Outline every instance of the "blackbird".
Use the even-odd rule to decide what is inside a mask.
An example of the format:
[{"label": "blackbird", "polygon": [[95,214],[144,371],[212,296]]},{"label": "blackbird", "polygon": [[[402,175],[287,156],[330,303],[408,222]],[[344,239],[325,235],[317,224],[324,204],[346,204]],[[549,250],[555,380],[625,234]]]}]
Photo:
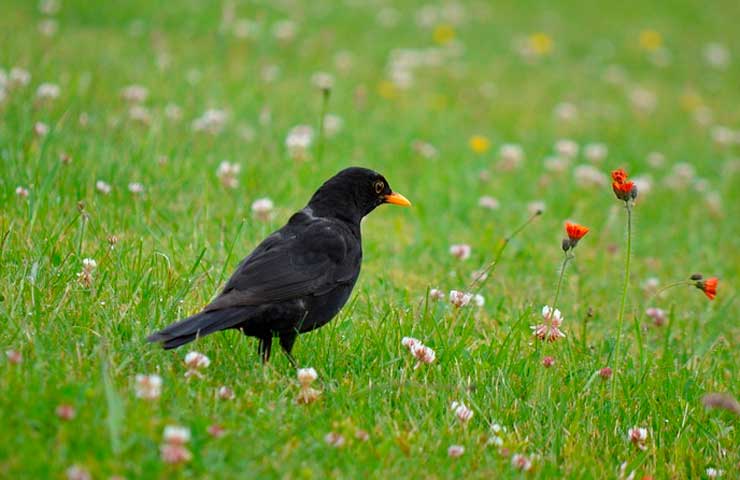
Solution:
[{"label": "blackbird", "polygon": [[239,329],[246,335],[258,338],[258,352],[264,363],[269,360],[273,337],[279,337],[279,343],[291,363],[295,364],[291,351],[298,334],[308,332],[324,325],[332,319],[346,303],[359,276],[362,257],[360,220],[383,203],[407,206],[411,203],[401,194],[393,192],[385,178],[377,172],[364,168],[353,167],[342,170],[318,189],[304,208],[291,216],[287,224],[266,238],[239,265],[218,296],[200,312],[170,325],[148,337],[148,342],[159,342],[167,349],[172,349],[214,332],[229,329]]}]

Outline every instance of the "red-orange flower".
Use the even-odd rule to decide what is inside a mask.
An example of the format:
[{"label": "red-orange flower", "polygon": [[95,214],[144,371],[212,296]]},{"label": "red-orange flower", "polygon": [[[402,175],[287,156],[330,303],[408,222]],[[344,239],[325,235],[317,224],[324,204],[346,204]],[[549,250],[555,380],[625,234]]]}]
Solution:
[{"label": "red-orange flower", "polygon": [[565,226],[567,234],[572,244],[575,245],[576,242],[582,238],[589,232],[589,228],[579,224],[570,222],[566,222]]},{"label": "red-orange flower", "polygon": [[717,289],[718,281],[717,277],[712,277],[705,280],[701,280],[696,282],[695,286],[704,292],[705,295],[711,300],[715,299]]},{"label": "red-orange flower", "polygon": [[618,199],[626,201],[633,199],[637,196],[637,191],[633,181],[627,181],[628,175],[623,169],[618,169],[611,172],[612,180],[613,178],[612,187],[614,192]]},{"label": "red-orange flower", "polygon": [[624,183],[628,177],[628,175],[624,170],[620,168],[611,172],[611,174],[612,178],[615,183]]}]

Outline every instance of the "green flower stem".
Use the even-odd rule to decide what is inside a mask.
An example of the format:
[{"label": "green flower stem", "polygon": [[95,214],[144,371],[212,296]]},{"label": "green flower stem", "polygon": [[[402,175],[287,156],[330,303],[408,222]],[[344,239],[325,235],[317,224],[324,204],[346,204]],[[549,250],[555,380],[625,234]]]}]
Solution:
[{"label": "green flower stem", "polygon": [[611,398],[613,404],[616,393],[616,381],[619,373],[620,351],[621,342],[624,320],[624,314],[629,283],[631,259],[632,229],[632,207],[629,201],[625,202],[627,213],[627,240],[624,281],[621,301],[618,319],[618,326],[614,359],[614,367],[613,372],[614,376],[611,387]]}]

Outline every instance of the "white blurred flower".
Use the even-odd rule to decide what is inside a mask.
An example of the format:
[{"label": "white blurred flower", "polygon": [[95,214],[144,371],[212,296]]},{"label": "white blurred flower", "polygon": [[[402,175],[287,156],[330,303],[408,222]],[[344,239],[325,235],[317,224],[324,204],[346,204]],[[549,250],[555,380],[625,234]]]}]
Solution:
[{"label": "white blurred flower", "polygon": [[545,157],[544,164],[544,168],[549,171],[557,173],[561,173],[568,169],[570,164],[570,160],[568,157],[556,156]]},{"label": "white blurred flower", "polygon": [[259,198],[252,203],[251,208],[253,215],[261,221],[265,221],[269,220],[272,214],[274,207],[272,200],[268,198]]},{"label": "white blurred flower", "polygon": [[187,462],[191,460],[192,455],[184,445],[190,441],[190,430],[186,427],[169,425],[165,427],[163,435],[164,444],[160,446],[161,457],[164,462],[170,464],[178,464]]},{"label": "white blurred flower", "polygon": [[58,30],[58,22],[54,19],[50,18],[46,18],[39,21],[38,25],[38,29],[41,34],[45,36],[50,37],[56,34]]},{"label": "white blurred flower", "polygon": [[417,139],[412,142],[412,148],[416,153],[425,158],[434,158],[438,156],[438,152],[436,148],[430,143]]},{"label": "white blurred flower", "polygon": [[442,300],[446,297],[445,293],[441,290],[440,289],[432,288],[429,292],[429,298],[433,300],[438,300],[436,301]]},{"label": "white blurred flower", "polygon": [[654,168],[658,168],[662,167],[665,163],[665,155],[659,152],[650,152],[647,156],[647,161],[650,166]]},{"label": "white blurred flower", "polygon": [[135,378],[135,385],[136,397],[149,400],[153,400],[160,397],[163,383],[162,379],[159,375],[153,374],[149,375],[137,374]]},{"label": "white blurred flower", "polygon": [[575,158],[578,154],[579,150],[579,145],[574,141],[570,139],[561,139],[556,142],[555,146],[555,150],[559,156],[567,159],[571,159]]},{"label": "white blurred flower", "polygon": [[731,59],[730,51],[724,44],[713,42],[708,44],[704,48],[704,57],[708,64],[713,67],[719,69],[725,69],[729,66]]},{"label": "white blurred flower", "polygon": [[501,206],[499,202],[496,198],[489,196],[481,196],[478,201],[478,205],[483,208],[491,209],[492,210],[497,209]]},{"label": "white blurred flower", "polygon": [[144,187],[142,183],[138,182],[130,182],[128,185],[128,189],[132,194],[137,195],[143,194],[144,190]]},{"label": "white blurred flower", "polygon": [[480,294],[475,294],[473,297],[473,303],[478,307],[483,307],[485,304],[485,298]]},{"label": "white blurred flower", "polygon": [[84,258],[82,261],[82,270],[77,275],[78,281],[86,288],[92,287],[93,279],[92,274],[97,267],[97,263],[94,259],[90,258]]},{"label": "white blurred flower", "polygon": [[88,470],[81,466],[77,465],[72,465],[65,471],[66,479],[69,480],[92,480],[92,476]]},{"label": "white blurred flower", "polygon": [[126,101],[130,103],[136,104],[145,102],[148,96],[148,89],[143,86],[134,84],[123,88],[121,91],[121,97]]},{"label": "white blurred flower", "polygon": [[60,96],[60,88],[57,84],[49,83],[42,83],[37,87],[36,96],[39,100],[45,101],[50,100],[54,100]]},{"label": "white blurred flower", "polygon": [[205,355],[201,353],[194,351],[190,351],[185,357],[184,362],[189,370],[185,373],[185,377],[188,378],[194,376],[201,378],[204,376],[199,371],[206,368],[210,365],[210,359]]},{"label": "white blurred flower", "polygon": [[498,156],[499,154],[499,160],[497,166],[500,170],[509,171],[518,168],[522,163],[524,159],[524,151],[520,144],[503,144],[499,149]]},{"label": "white blurred flower", "polygon": [[575,120],[578,116],[578,108],[573,104],[569,102],[563,102],[556,105],[554,110],[554,114],[557,119],[564,122],[570,122]]},{"label": "white blurred flower", "polygon": [[31,77],[30,73],[26,70],[22,68],[18,67],[14,67],[10,70],[9,79],[9,85],[11,88],[16,87],[23,87],[29,84]]},{"label": "white blurred flower", "polygon": [[297,28],[295,23],[290,20],[281,20],[274,23],[272,27],[272,33],[274,37],[278,40],[283,42],[287,42],[292,41],[295,36],[297,32]]},{"label": "white blurred flower", "polygon": [[129,119],[142,124],[147,125],[151,124],[151,116],[150,112],[146,107],[139,105],[133,105],[128,112]]},{"label": "white blurred flower", "polygon": [[540,214],[545,211],[546,207],[546,205],[544,201],[532,201],[527,205],[527,209],[529,213],[533,215],[538,213]]},{"label": "white blurred flower", "polygon": [[324,130],[328,138],[329,137],[333,137],[340,132],[343,124],[343,120],[340,116],[333,114],[327,114],[324,118]]},{"label": "white blurred flower", "polygon": [[168,103],[165,107],[165,115],[169,120],[176,121],[180,120],[182,117],[182,110],[177,104],[173,103]]},{"label": "white blurred flower", "polygon": [[324,436],[324,440],[328,445],[337,448],[344,446],[346,442],[344,436],[339,433],[335,432],[330,432]]},{"label": "white blurred flower", "polygon": [[401,343],[405,348],[406,346],[409,350],[412,348],[417,345],[422,345],[421,341],[415,338],[411,337],[403,337]]},{"label": "white blurred flower", "polygon": [[470,245],[466,244],[454,244],[450,246],[449,251],[451,255],[460,260],[465,260],[469,258],[471,254],[472,249]]},{"label": "white blurred flower", "polygon": [[285,142],[289,155],[296,160],[305,160],[308,156],[308,151],[313,139],[313,128],[306,125],[299,125],[292,128],[288,133]]},{"label": "white blurred flower", "polygon": [[464,446],[460,445],[451,445],[448,449],[448,456],[451,458],[458,458],[462,456],[464,454],[465,450]]},{"label": "white blurred flower", "polygon": [[433,363],[436,357],[435,351],[431,348],[422,344],[417,344],[419,345],[414,345],[410,348],[410,352],[418,361],[416,368],[422,363],[429,364]]},{"label": "white blurred flower", "polygon": [[723,476],[724,472],[723,470],[710,467],[705,470],[707,477],[707,478],[712,479],[717,478]]},{"label": "white blurred flower", "polygon": [[334,78],[331,74],[324,72],[317,72],[312,75],[311,80],[313,85],[320,90],[325,91],[331,91],[334,85]]},{"label": "white blurred flower", "polygon": [[642,175],[644,176],[633,177],[634,185],[642,198],[643,194],[644,195],[649,193],[652,189],[652,179],[647,175]]},{"label": "white blurred flower", "polygon": [[34,125],[33,130],[35,135],[39,137],[43,137],[47,135],[49,131],[49,126],[42,122],[36,122]]},{"label": "white blurred flower", "polygon": [[576,166],[573,170],[573,175],[575,183],[579,186],[584,188],[595,187],[604,187],[608,185],[608,179],[607,175],[597,168],[591,165],[585,164]]},{"label": "white blurred flower", "polygon": [[218,388],[217,393],[218,397],[223,400],[233,400],[236,396],[233,390],[230,388],[226,386],[222,386]]},{"label": "white blurred flower", "polygon": [[635,108],[644,112],[649,113],[656,109],[657,103],[657,97],[654,92],[644,88],[638,87],[630,91],[629,96],[630,101]]},{"label": "white blurred flower", "polygon": [[29,193],[28,189],[22,186],[17,186],[15,190],[15,194],[20,198],[24,199],[28,197]]},{"label": "white blurred flower", "polygon": [[522,454],[514,454],[511,458],[511,464],[513,468],[526,472],[532,469],[532,462],[530,458]]},{"label": "white blurred flower", "polygon": [[608,153],[608,148],[605,144],[601,143],[590,143],[584,146],[584,154],[587,159],[588,160],[594,163],[599,163],[605,159]]},{"label": "white blurred flower", "polygon": [[224,110],[214,109],[208,109],[199,117],[192,121],[192,129],[196,132],[205,132],[214,135],[220,133],[223,129],[226,123],[228,116]]},{"label": "white blurred flower", "polygon": [[223,186],[232,189],[237,188],[238,184],[238,178],[241,168],[239,164],[222,161],[219,165],[216,174]]},{"label": "white blurred flower", "polygon": [[95,186],[97,191],[98,191],[103,194],[107,195],[111,193],[112,189],[111,185],[106,182],[102,180],[97,180]]},{"label": "white blurred flower", "polygon": [[651,307],[646,310],[646,315],[651,318],[656,326],[660,326],[664,325],[667,321],[667,315],[665,311],[659,308],[655,307]]}]

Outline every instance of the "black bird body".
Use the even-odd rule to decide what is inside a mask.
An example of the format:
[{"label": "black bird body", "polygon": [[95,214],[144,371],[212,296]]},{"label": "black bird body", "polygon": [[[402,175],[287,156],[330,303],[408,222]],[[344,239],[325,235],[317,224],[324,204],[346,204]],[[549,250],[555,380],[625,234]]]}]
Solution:
[{"label": "black bird body", "polygon": [[269,358],[273,336],[279,337],[281,346],[292,360],[290,353],[297,335],[323,326],[337,314],[347,301],[360,274],[362,258],[360,220],[381,203],[410,204],[402,195],[393,193],[384,178],[371,170],[353,167],[339,172],[319,189],[305,208],[291,216],[287,224],[266,238],[240,264],[219,295],[199,313],[175,323],[148,337],[150,342],[162,342],[165,349],[174,348],[211,333],[227,329],[239,329],[246,335],[259,338],[259,351],[265,361]]}]

